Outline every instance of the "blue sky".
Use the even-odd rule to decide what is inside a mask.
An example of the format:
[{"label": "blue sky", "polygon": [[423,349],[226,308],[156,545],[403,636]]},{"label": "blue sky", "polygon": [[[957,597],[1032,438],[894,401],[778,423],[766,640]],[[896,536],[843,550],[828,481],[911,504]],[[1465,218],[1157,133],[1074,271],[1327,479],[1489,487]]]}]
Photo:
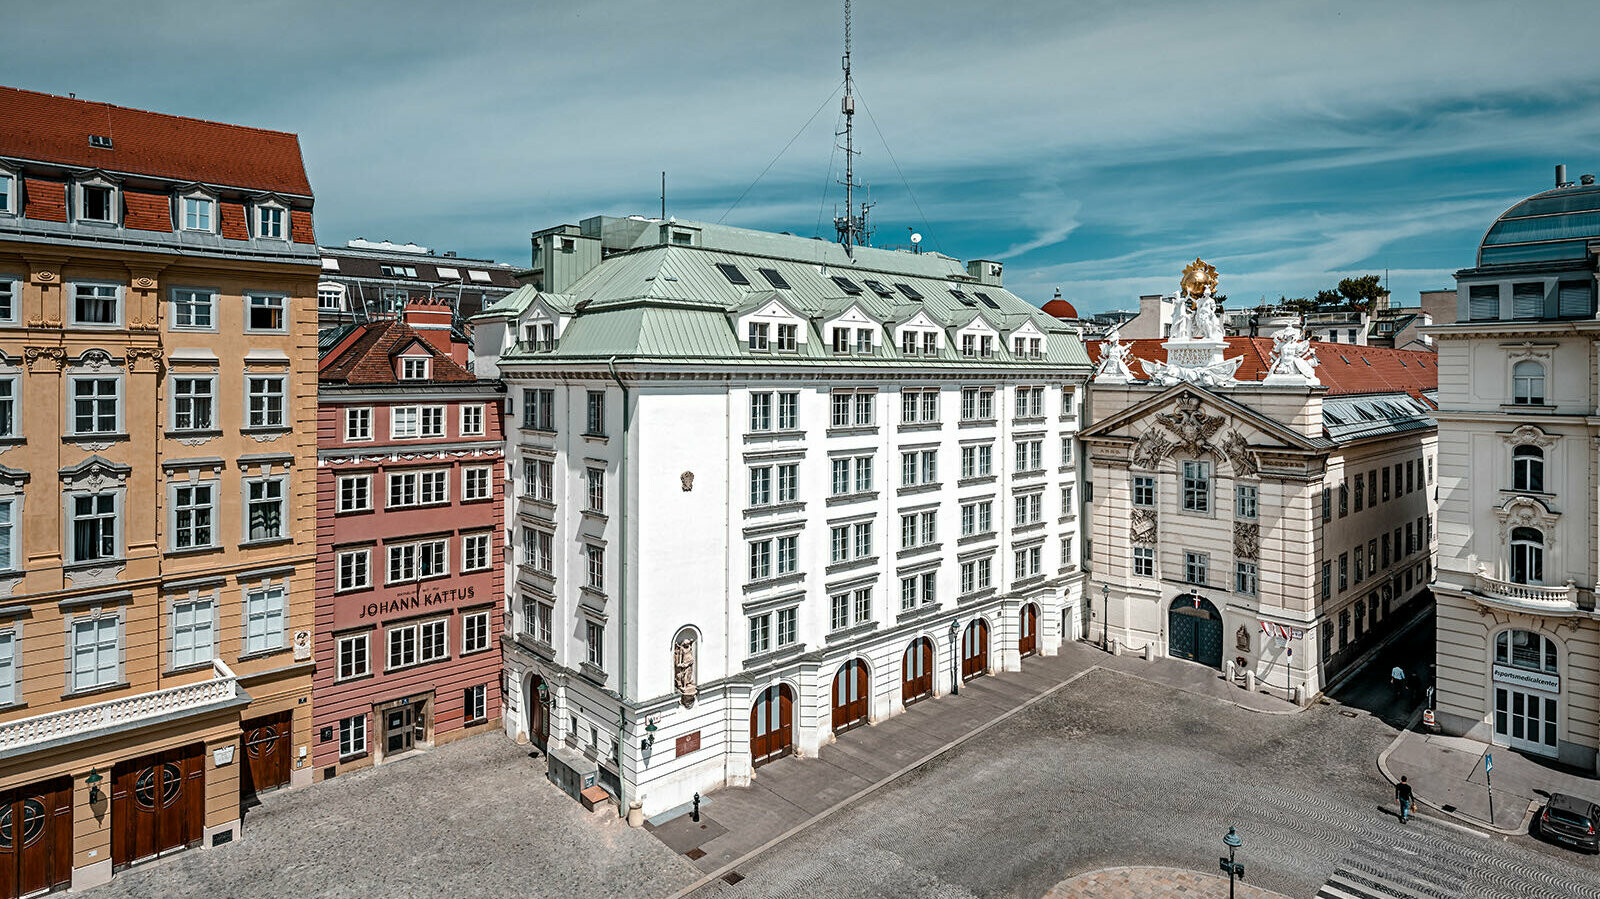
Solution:
[{"label": "blue sky", "polygon": [[[1519,198],[1552,185],[1555,162],[1577,174],[1600,169],[1600,54],[1593,53],[1589,3],[1012,2],[992,4],[860,0],[855,9],[858,175],[871,184],[878,244],[904,243],[911,227],[925,234],[924,246],[962,258],[1004,258],[1008,286],[1041,303],[1058,287],[1085,312],[1133,306],[1139,294],[1171,290],[1184,263],[1200,255],[1217,265],[1232,302],[1308,294],[1347,275],[1388,270],[1395,299],[1412,305],[1419,289],[1450,286],[1493,218]],[[18,6],[0,80],[14,86],[300,133],[316,197],[320,239],[390,239],[526,263],[529,231],[595,214],[656,214],[660,170],[667,169],[669,215],[831,237],[840,159],[833,149],[842,34],[840,2],[424,2],[96,3],[60,0]],[[760,182],[750,185],[798,131],[798,137]]]}]

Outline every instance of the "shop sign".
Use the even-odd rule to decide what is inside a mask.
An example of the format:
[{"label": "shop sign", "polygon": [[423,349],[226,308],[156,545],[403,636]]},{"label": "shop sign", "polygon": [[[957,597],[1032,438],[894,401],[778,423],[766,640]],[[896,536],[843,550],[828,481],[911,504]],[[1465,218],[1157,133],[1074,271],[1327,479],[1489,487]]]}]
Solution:
[{"label": "shop sign", "polygon": [[701,732],[697,730],[689,734],[677,738],[676,745],[675,757],[680,757],[698,750],[701,744]]},{"label": "shop sign", "polygon": [[1560,680],[1558,675],[1495,664],[1493,668],[1493,682],[1534,689],[1552,693],[1560,693]]},{"label": "shop sign", "polygon": [[407,597],[401,597],[365,604],[362,608],[359,618],[364,619],[386,617],[399,613],[418,611],[433,607],[472,600],[476,588],[470,585],[463,587],[456,587],[445,589],[420,590],[417,594]]}]

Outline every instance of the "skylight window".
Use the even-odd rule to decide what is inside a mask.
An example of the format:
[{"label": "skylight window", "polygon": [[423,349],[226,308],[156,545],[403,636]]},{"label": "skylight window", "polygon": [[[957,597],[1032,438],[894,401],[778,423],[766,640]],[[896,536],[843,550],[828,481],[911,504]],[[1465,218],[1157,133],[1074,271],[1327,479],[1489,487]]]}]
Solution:
[{"label": "skylight window", "polygon": [[778,271],[772,268],[759,268],[758,271],[773,288],[782,289],[791,289],[791,285],[787,281]]},{"label": "skylight window", "polygon": [[963,305],[969,307],[975,307],[976,303],[963,292],[957,289],[951,288],[949,291],[954,298]]},{"label": "skylight window", "polygon": [[988,307],[994,309],[1000,309],[1000,307],[987,293],[981,292],[975,292],[976,297]]},{"label": "skylight window", "polygon": [[842,276],[831,276],[831,280],[845,293],[853,296],[861,294],[861,288],[851,280]]},{"label": "skylight window", "polygon": [[468,279],[474,282],[487,283],[491,281],[490,275],[486,271],[474,270],[468,270]]},{"label": "skylight window", "polygon": [[905,283],[896,283],[895,286],[905,297],[911,300],[918,301],[923,300],[924,296],[913,287]]},{"label": "skylight window", "polygon": [[888,297],[893,294],[893,290],[887,285],[880,281],[868,279],[863,282],[868,288],[881,297]]},{"label": "skylight window", "polygon": [[750,281],[737,266],[729,263],[717,263],[716,267],[732,285],[748,286]]}]

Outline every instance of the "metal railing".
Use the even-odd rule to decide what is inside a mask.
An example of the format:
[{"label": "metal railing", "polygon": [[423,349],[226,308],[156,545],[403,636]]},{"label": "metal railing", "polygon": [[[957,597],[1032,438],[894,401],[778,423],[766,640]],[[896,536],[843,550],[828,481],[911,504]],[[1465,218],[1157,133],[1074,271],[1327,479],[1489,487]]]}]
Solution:
[{"label": "metal railing", "polygon": [[222,660],[213,660],[213,677],[203,681],[28,717],[0,724],[0,753],[15,751],[32,745],[71,738],[156,717],[179,713],[235,698],[240,696],[237,677]]}]

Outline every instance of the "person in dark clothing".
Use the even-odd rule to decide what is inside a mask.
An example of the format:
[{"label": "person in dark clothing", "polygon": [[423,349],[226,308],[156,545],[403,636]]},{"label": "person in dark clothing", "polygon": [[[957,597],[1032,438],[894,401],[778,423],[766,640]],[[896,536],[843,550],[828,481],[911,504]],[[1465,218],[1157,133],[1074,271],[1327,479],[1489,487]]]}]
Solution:
[{"label": "person in dark clothing", "polygon": [[1402,822],[1408,821],[1411,811],[1413,800],[1413,791],[1404,775],[1395,787],[1395,796],[1400,806],[1400,818]]}]

